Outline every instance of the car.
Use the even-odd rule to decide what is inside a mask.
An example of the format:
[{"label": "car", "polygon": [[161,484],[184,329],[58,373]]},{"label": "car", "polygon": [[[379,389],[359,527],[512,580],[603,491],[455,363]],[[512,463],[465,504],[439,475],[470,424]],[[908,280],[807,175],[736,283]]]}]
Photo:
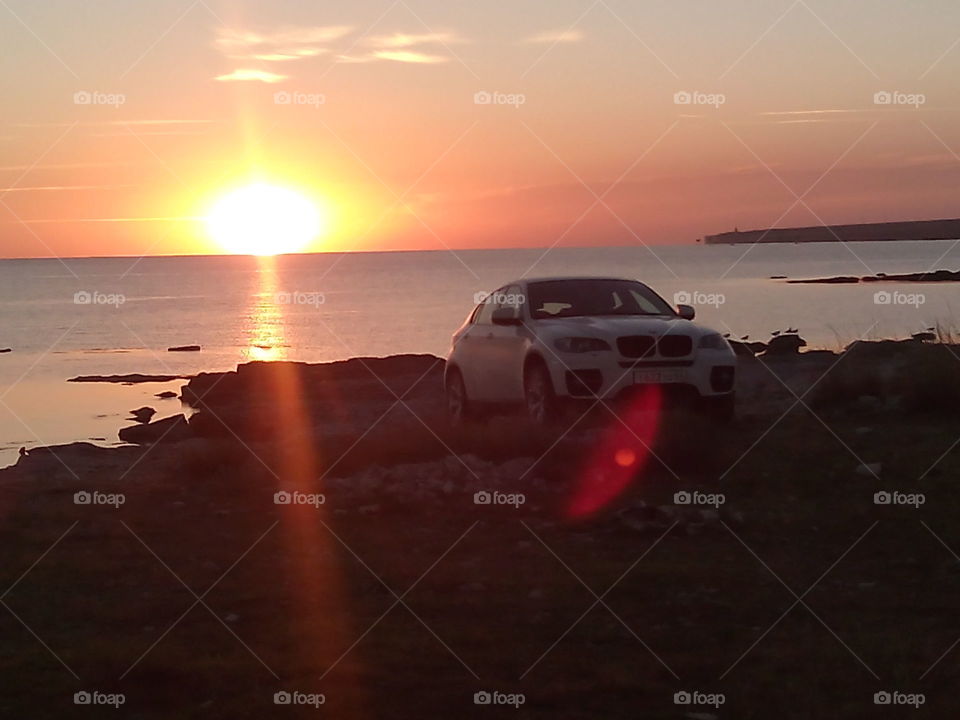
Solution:
[{"label": "car", "polygon": [[735,409],[736,356],[722,334],[694,323],[695,309],[685,304],[673,308],[646,284],[632,279],[600,277],[561,277],[517,280],[478,298],[479,302],[453,337],[444,374],[447,413],[457,423],[492,407],[518,405],[537,423],[546,423],[557,416],[565,401],[612,401],[630,394],[640,386],[657,385],[672,396],[686,397],[707,414],[722,421],[733,417]]}]

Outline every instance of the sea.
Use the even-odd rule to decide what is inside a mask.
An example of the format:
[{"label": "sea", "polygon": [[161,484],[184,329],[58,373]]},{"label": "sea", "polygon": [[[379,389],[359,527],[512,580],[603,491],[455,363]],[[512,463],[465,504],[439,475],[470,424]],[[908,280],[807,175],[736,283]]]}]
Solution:
[{"label": "sea", "polygon": [[[66,382],[74,376],[123,374],[180,375],[233,369],[244,362],[287,360],[321,362],[355,357],[418,353],[447,354],[451,336],[475,305],[478,296],[516,279],[568,275],[631,277],[646,282],[670,302],[694,305],[698,321],[732,337],[767,341],[773,332],[796,329],[812,348],[840,349],[856,339],[901,338],[929,328],[960,331],[960,285],[953,283],[788,284],[784,279],[919,272],[960,268],[960,241],[658,246],[340,253],[264,257],[232,256],[0,260],[0,351],[0,400],[0,467],[15,463],[20,448],[83,441],[107,446],[119,444],[118,433],[131,409],[146,405],[157,409],[156,419],[183,412],[179,399],[158,399],[156,393],[179,390],[184,380],[131,385]],[[169,347],[199,344],[200,352],[168,352]]]}]

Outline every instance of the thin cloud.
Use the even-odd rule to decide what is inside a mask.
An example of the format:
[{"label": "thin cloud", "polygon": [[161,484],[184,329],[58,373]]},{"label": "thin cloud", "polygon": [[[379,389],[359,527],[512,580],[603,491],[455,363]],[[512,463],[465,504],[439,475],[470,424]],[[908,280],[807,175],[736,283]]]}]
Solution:
[{"label": "thin cloud", "polygon": [[435,64],[448,62],[449,58],[445,56],[424,53],[416,51],[406,50],[379,50],[372,53],[374,59],[384,60],[404,63],[421,64]]},{"label": "thin cloud", "polygon": [[413,34],[399,32],[388,35],[383,35],[370,37],[365,41],[366,45],[381,49],[402,48],[416,47],[420,45],[439,44],[444,45],[466,42],[463,38],[452,32],[436,32]]},{"label": "thin cloud", "polygon": [[245,58],[268,62],[285,62],[318,56],[330,52],[328,48],[308,47],[287,49],[266,53],[257,53]]},{"label": "thin cloud", "polygon": [[239,82],[256,81],[270,84],[281,82],[289,77],[289,76],[256,69],[243,68],[245,69],[237,69],[230,73],[218,76],[215,79],[222,82]]},{"label": "thin cloud", "polygon": [[322,46],[344,37],[352,32],[354,28],[350,26],[313,26],[311,27],[286,27],[267,32],[246,31],[228,28],[220,28],[214,44],[218,49],[227,54],[247,51],[263,48],[298,48]]},{"label": "thin cloud", "polygon": [[0,166],[0,171],[48,170],[79,169],[116,167],[130,167],[131,165],[127,163],[70,163],[68,164],[23,165],[16,165]]},{"label": "thin cloud", "polygon": [[584,35],[580,30],[569,30],[551,31],[545,31],[526,38],[522,41],[527,44],[540,44],[579,43],[584,39]]},{"label": "thin cloud", "polygon": [[0,186],[0,193],[39,192],[64,191],[85,190],[93,190],[122,189],[136,187],[136,185],[71,185],[20,187],[16,186],[4,188]]},{"label": "thin cloud", "polygon": [[14,123],[9,126],[24,128],[47,128],[82,127],[125,126],[179,125],[206,124],[214,124],[216,120],[196,119],[137,119],[135,120],[122,120],[77,122],[73,123],[61,122],[26,123]]}]

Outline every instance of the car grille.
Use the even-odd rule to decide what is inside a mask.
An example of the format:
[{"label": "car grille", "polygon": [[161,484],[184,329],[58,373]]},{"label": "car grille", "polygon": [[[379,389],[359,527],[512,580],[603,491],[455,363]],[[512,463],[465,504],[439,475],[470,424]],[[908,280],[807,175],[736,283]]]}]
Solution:
[{"label": "car grille", "polygon": [[693,347],[692,339],[688,336],[682,335],[668,335],[657,338],[650,336],[626,336],[618,338],[617,346],[621,355],[628,358],[651,358],[656,354],[665,358],[675,358],[688,356],[692,353]]},{"label": "car grille", "polygon": [[670,358],[688,356],[692,351],[692,340],[689,336],[681,335],[666,335],[658,339],[657,343],[659,355]]},{"label": "car grille", "polygon": [[617,345],[619,352],[625,357],[633,358],[650,357],[653,355],[655,347],[655,341],[653,337],[649,336],[626,336],[618,338]]}]

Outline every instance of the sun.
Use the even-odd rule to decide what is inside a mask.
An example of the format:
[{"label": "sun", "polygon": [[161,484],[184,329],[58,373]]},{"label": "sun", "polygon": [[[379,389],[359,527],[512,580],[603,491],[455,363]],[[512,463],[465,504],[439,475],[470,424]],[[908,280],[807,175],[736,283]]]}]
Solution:
[{"label": "sun", "polygon": [[254,183],[229,192],[214,203],[206,218],[206,224],[211,237],[230,253],[265,256],[296,252],[300,250],[326,230],[326,217],[318,205],[303,195],[291,189],[263,183]]}]

